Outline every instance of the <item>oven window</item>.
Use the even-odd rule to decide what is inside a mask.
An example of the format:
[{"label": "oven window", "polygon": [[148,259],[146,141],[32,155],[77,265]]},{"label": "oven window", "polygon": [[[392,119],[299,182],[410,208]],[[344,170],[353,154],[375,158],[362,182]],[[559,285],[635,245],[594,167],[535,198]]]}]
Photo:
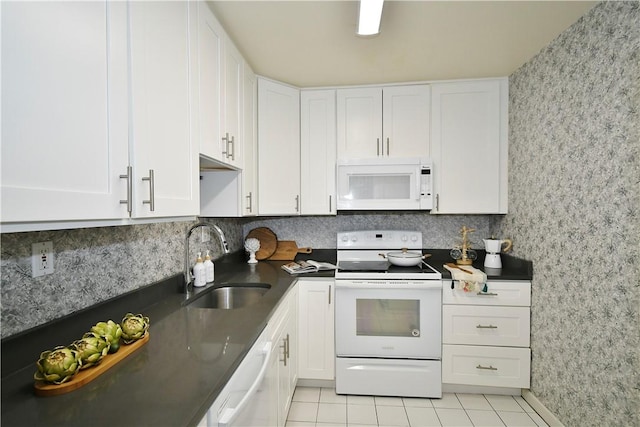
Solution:
[{"label": "oven window", "polygon": [[408,199],[412,196],[410,194],[411,176],[407,174],[405,175],[366,175],[353,175],[349,176],[349,192],[353,200],[363,200]]},{"label": "oven window", "polygon": [[396,299],[356,299],[356,334],[359,336],[379,336],[402,337],[418,337],[420,329],[419,319],[420,317],[420,300]]}]

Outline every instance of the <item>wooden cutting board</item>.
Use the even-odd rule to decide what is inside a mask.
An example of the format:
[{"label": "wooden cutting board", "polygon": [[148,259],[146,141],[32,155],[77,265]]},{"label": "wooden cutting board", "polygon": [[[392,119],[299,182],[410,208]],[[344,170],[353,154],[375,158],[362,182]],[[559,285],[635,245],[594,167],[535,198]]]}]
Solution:
[{"label": "wooden cutting board", "polygon": [[307,254],[312,252],[312,248],[306,247],[298,248],[296,241],[277,241],[277,246],[276,250],[273,255],[269,256],[269,260],[283,260],[292,261],[298,253],[307,253]]},{"label": "wooden cutting board", "polygon": [[247,234],[246,238],[257,238],[260,242],[260,249],[256,253],[256,260],[262,260],[267,259],[275,253],[277,246],[277,236],[272,230],[267,227],[260,227],[253,229]]}]

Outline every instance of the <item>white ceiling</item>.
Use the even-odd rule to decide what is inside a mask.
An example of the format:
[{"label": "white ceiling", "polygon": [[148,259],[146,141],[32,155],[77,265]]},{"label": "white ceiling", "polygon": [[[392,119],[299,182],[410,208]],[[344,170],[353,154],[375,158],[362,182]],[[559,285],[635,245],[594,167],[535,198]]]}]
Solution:
[{"label": "white ceiling", "polygon": [[209,5],[256,73],[301,87],[334,86],[343,85],[507,76],[526,62],[597,3],[576,1],[385,1],[380,34],[370,38],[355,36],[358,2],[341,0],[307,1],[237,1],[210,1]]}]

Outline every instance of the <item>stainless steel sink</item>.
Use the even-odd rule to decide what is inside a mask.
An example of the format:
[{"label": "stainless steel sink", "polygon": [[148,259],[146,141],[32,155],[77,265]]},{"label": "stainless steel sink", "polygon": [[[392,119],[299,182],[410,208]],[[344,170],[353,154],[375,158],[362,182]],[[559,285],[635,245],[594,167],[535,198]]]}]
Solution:
[{"label": "stainless steel sink", "polygon": [[255,304],[261,300],[265,293],[269,291],[272,285],[265,283],[227,283],[222,287],[213,289],[197,297],[191,302],[188,303],[188,307],[218,309],[237,309]]}]

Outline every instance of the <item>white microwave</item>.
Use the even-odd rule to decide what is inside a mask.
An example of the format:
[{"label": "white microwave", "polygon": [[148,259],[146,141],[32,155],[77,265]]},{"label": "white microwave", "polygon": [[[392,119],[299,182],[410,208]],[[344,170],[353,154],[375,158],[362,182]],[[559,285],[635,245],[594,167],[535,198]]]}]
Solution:
[{"label": "white microwave", "polygon": [[432,183],[432,164],[429,159],[419,158],[372,158],[368,159],[343,159],[337,161],[337,210],[430,210],[433,206]]}]

